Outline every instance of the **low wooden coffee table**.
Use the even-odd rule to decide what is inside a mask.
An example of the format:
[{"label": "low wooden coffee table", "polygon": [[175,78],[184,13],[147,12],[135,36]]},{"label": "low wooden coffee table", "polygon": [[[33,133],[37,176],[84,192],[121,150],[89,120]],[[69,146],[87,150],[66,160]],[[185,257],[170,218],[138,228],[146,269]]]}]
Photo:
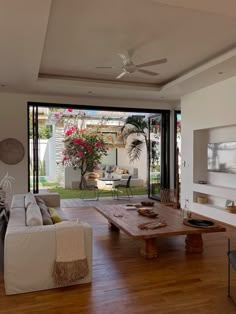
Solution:
[{"label": "low wooden coffee table", "polygon": [[[154,210],[159,214],[157,218],[150,218],[139,215],[137,210],[125,205],[105,205],[97,206],[96,210],[101,213],[104,217],[108,219],[111,229],[116,230],[121,230],[135,239],[143,240],[143,246],[141,249],[141,254],[146,258],[156,258],[157,256],[156,238],[163,237],[181,235],[186,235],[185,246],[187,252],[194,253],[201,253],[203,250],[203,246],[202,233],[225,232],[226,228],[218,224],[210,228],[200,228],[184,225],[182,216],[180,211],[158,204]],[[152,230],[139,230],[138,225],[142,223],[156,221],[164,221],[168,224],[164,227],[163,227]]]}]

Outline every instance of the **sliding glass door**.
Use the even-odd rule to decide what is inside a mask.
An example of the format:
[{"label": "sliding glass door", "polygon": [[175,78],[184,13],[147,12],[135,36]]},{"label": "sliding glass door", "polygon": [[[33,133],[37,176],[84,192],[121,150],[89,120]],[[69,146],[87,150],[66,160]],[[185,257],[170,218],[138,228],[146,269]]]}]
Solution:
[{"label": "sliding glass door", "polygon": [[29,182],[28,183],[28,190],[33,190],[31,191],[38,194],[39,188],[38,180],[39,176],[39,169],[38,165],[39,161],[39,141],[38,120],[38,107],[37,105],[35,106],[28,106],[28,135],[29,133],[28,140],[28,147],[29,157],[28,155],[29,160],[28,167],[29,167],[28,172],[30,174],[28,177]]},{"label": "sliding glass door", "polygon": [[154,115],[149,118],[149,154],[148,158],[149,170],[148,191],[149,197],[159,200],[160,198],[160,192],[161,188],[169,188],[169,125],[170,127],[169,118],[170,120],[169,112],[164,112],[164,111],[155,115]]}]

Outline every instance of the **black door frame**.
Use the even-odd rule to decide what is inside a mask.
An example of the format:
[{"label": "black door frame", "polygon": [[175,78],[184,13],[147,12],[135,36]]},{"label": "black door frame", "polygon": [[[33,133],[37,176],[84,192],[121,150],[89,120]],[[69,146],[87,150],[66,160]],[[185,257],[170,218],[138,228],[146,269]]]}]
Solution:
[{"label": "black door frame", "polygon": [[[82,110],[100,110],[116,112],[124,112],[151,113],[156,114],[160,113],[166,117],[164,122],[165,128],[169,125],[170,127],[170,110],[158,109],[149,109],[125,107],[111,107],[95,105],[68,104],[53,103],[41,102],[28,102],[27,104],[28,118],[29,121],[29,115],[30,107],[37,108],[38,113],[38,107],[49,108],[57,108],[64,109],[70,108]],[[33,191],[38,194],[38,166],[33,173],[36,177],[33,181],[37,179],[37,184],[32,183],[34,184]],[[169,162],[169,148],[170,142],[169,137],[163,143],[164,147],[168,146],[167,153],[168,151],[168,156],[165,156],[165,162]],[[164,180],[166,184],[169,183],[169,164],[168,167],[164,166],[167,174]],[[29,133],[30,135],[29,122],[28,125],[28,159],[30,162],[30,155],[29,146],[30,138]],[[34,153],[38,152],[38,139],[32,142],[36,145],[33,151]],[[28,189],[30,192],[30,172],[28,166]],[[38,121],[36,121],[37,129],[34,134],[38,136]],[[147,182],[148,186],[148,195],[150,195],[149,187],[150,177]],[[148,166],[147,170],[149,174],[149,158],[148,157],[147,168]],[[169,135],[171,130],[168,130]],[[35,160],[36,160],[36,155],[34,156]],[[38,163],[38,156],[37,161]]]}]

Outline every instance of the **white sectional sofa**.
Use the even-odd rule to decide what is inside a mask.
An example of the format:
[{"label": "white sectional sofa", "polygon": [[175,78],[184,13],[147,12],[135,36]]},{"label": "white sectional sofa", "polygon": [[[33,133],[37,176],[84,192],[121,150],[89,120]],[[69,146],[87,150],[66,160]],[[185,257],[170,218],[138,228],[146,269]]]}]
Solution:
[{"label": "white sectional sofa", "polygon": [[[54,281],[52,274],[56,256],[55,225],[26,226],[25,194],[13,196],[10,212],[10,217],[5,237],[4,254],[4,271],[5,291],[7,295],[22,293],[53,288],[59,287]],[[83,223],[85,239],[85,248],[89,269],[89,274],[84,278],[72,284],[78,284],[89,283],[92,279],[92,227],[86,223]],[[47,206],[54,207],[63,219],[67,219],[60,207],[60,196],[56,193],[49,193],[47,194],[38,194],[45,202]]]}]

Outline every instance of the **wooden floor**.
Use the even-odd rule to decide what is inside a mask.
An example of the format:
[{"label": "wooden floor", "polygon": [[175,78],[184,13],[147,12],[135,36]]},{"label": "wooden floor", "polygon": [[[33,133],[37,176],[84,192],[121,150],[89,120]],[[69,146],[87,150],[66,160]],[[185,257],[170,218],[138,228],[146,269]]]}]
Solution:
[{"label": "wooden floor", "polygon": [[[104,314],[109,313],[116,314],[137,313],[144,314],[148,313],[159,314],[197,314],[214,313],[225,314],[236,313],[236,308],[227,297],[227,259],[226,255],[227,247],[227,237],[230,236],[236,248],[236,232],[232,231],[225,233],[203,235],[205,249],[203,254],[185,254],[184,237],[180,236],[158,240],[159,258],[154,260],[145,260],[139,255],[140,243],[121,232],[112,232],[108,229],[106,219],[93,208],[96,202],[75,201],[71,202],[71,206],[64,209],[69,218],[78,218],[87,222],[93,226],[94,234],[93,283],[71,287],[24,294],[12,296],[4,296],[4,289],[3,277],[1,273],[0,284],[0,313],[67,313],[87,313]],[[235,289],[236,296],[236,273],[233,273]],[[68,206],[69,201],[63,201],[63,206]],[[83,206],[78,210],[78,203]],[[107,203],[108,199],[99,201]]]}]

